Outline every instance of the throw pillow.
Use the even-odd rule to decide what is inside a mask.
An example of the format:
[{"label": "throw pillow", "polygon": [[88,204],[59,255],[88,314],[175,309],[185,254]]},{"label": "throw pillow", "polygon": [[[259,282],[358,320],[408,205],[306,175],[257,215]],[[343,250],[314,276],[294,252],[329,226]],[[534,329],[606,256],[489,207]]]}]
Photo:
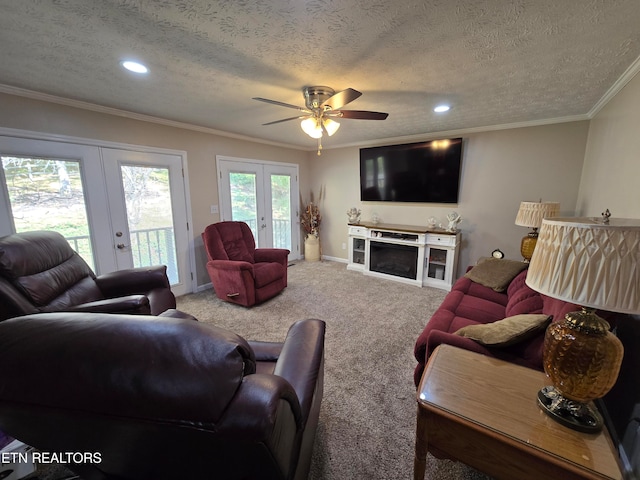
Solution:
[{"label": "throw pillow", "polygon": [[545,329],[553,317],[545,314],[520,314],[491,323],[485,324],[468,325],[455,332],[455,334],[474,340],[486,346],[499,347],[506,347],[517,343],[532,337]]},{"label": "throw pillow", "polygon": [[499,292],[504,292],[512,280],[523,270],[527,268],[528,264],[513,260],[490,258],[486,258],[481,260],[474,267],[465,274],[466,277],[475,282]]}]

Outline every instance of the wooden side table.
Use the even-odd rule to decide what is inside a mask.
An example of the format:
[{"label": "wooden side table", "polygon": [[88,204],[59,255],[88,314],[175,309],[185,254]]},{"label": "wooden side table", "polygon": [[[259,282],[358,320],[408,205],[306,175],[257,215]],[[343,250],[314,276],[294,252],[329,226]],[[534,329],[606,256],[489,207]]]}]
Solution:
[{"label": "wooden side table", "polygon": [[419,386],[417,399],[418,405],[414,469],[414,480],[424,480],[427,450],[439,457],[456,459],[498,479],[538,480],[542,478],[559,479],[623,479],[616,452],[606,429],[597,434],[585,434],[567,428],[554,421],[538,407],[536,397],[538,389],[549,383],[545,375],[541,372],[447,345],[441,345],[432,353]]}]

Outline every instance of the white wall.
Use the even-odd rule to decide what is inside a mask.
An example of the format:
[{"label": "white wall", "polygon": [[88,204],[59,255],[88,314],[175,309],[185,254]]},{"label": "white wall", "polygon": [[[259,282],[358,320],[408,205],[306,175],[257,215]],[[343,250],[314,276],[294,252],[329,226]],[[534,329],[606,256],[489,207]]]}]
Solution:
[{"label": "white wall", "polygon": [[348,252],[341,247],[347,242],[347,209],[354,206],[363,210],[362,220],[370,220],[373,213],[379,214],[382,222],[409,225],[426,225],[428,217],[433,216],[446,225],[446,215],[454,209],[464,218],[459,227],[462,233],[462,246],[458,273],[463,272],[467,265],[475,263],[479,257],[488,255],[496,248],[503,250],[508,258],[520,260],[520,240],[529,230],[514,224],[520,201],[560,201],[562,214],[574,216],[588,131],[587,121],[470,134],[465,137],[460,202],[456,205],[442,205],[363,202],[359,201],[359,149],[355,147],[333,150],[324,150],[321,156],[309,160],[311,189],[325,188],[326,194],[321,208],[324,217],[321,233],[323,255],[346,260]]},{"label": "white wall", "polygon": [[614,217],[627,218],[640,218],[640,75],[636,75],[591,121],[582,176],[577,204],[577,213],[581,216],[597,216],[608,208]]}]

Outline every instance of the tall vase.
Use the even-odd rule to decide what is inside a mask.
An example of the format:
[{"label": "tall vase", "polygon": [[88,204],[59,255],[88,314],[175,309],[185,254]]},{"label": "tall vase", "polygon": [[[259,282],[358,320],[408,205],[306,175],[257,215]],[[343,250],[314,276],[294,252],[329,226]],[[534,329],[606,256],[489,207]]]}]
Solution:
[{"label": "tall vase", "polygon": [[309,261],[312,262],[320,260],[320,250],[319,237],[312,234],[307,234],[305,240],[305,244],[304,251],[305,261]]}]

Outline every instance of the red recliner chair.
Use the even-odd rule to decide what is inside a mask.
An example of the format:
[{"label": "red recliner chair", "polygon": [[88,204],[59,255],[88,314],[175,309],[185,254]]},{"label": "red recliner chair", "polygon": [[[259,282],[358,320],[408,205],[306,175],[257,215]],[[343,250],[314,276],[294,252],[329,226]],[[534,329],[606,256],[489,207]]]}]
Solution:
[{"label": "red recliner chair", "polygon": [[274,248],[255,248],[255,240],[249,227],[245,222],[225,221],[209,225],[202,234],[203,241],[208,258],[207,269],[216,294],[220,299],[248,307],[266,301],[281,292],[287,285],[287,266],[289,250]]}]

